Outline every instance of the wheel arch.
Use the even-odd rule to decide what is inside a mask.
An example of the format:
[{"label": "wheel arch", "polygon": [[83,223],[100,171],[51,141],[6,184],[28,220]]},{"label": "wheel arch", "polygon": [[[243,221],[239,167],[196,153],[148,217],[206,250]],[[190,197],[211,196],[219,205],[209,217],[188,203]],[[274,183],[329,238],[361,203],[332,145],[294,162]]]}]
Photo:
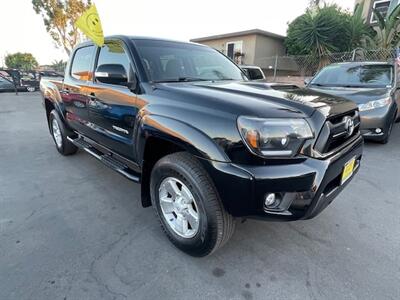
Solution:
[{"label": "wheel arch", "polygon": [[228,162],[230,158],[216,145],[212,139],[200,131],[187,124],[181,122],[177,120],[166,117],[155,115],[147,115],[141,119],[137,136],[137,157],[142,169],[141,184],[141,197],[143,207],[151,206],[150,193],[150,178],[152,169],[157,161],[166,155],[178,152],[187,152],[194,156],[216,161]]}]

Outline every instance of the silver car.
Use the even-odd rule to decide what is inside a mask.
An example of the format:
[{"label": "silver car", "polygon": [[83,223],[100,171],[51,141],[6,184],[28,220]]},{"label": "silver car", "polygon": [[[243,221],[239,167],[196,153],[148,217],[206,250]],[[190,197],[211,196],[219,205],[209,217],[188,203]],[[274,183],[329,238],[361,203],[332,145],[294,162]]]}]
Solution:
[{"label": "silver car", "polygon": [[361,132],[366,139],[378,141],[382,143],[387,143],[389,139],[394,123],[399,120],[400,114],[399,110],[400,102],[400,85],[399,70],[397,63],[379,62],[347,62],[330,65],[322,69],[311,81],[306,84],[308,88],[327,94],[338,96],[354,101],[358,106],[361,118]]}]

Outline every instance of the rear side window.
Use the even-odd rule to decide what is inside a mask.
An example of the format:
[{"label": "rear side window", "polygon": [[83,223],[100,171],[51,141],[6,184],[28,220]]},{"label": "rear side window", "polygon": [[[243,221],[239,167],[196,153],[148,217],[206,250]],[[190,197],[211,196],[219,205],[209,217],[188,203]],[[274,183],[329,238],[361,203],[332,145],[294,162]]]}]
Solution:
[{"label": "rear side window", "polygon": [[79,48],[75,53],[72,64],[71,71],[71,76],[76,79],[79,80],[83,81],[87,81],[92,79],[92,61],[94,50],[94,46],[89,46],[87,47]]}]

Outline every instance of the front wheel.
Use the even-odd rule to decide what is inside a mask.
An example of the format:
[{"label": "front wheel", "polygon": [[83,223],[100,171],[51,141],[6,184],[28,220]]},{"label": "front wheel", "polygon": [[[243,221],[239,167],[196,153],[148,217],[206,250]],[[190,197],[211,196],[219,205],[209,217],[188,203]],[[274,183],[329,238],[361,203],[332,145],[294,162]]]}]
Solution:
[{"label": "front wheel", "polygon": [[161,223],[163,230],[174,245],[190,255],[199,257],[209,255],[225,244],[233,234],[235,226],[234,218],[226,212],[220,200],[216,190],[209,176],[197,159],[185,152],[179,152],[167,156],[158,161],[152,170],[150,186],[152,204]]}]

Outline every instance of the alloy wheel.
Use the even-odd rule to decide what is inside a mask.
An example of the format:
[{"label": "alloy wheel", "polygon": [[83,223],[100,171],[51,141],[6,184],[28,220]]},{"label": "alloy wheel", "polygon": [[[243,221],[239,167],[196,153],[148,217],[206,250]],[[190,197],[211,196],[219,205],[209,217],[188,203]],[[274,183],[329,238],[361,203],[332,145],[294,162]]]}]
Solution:
[{"label": "alloy wheel", "polygon": [[187,186],[181,181],[173,177],[168,177],[163,180],[159,188],[159,198],[162,214],[168,225],[178,236],[185,238],[191,238],[195,236],[199,230],[199,224],[200,216],[198,206],[194,197]]},{"label": "alloy wheel", "polygon": [[52,122],[52,131],[54,139],[58,148],[61,148],[62,146],[62,137],[60,128],[56,119],[53,119]]}]

